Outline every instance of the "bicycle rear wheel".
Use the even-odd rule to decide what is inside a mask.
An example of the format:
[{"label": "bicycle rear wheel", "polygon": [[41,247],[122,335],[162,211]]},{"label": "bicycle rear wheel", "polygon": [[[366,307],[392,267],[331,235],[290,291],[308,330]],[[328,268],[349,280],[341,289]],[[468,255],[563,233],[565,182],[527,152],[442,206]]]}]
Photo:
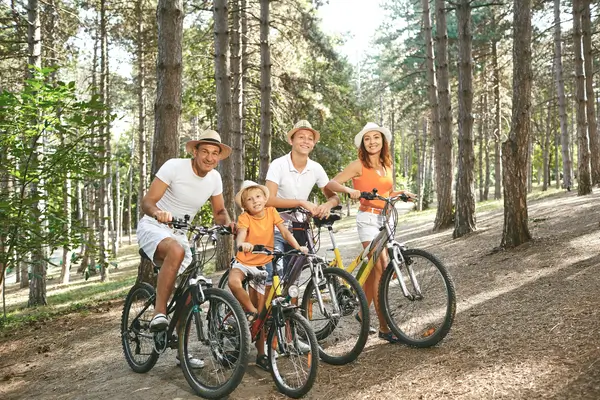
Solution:
[{"label": "bicycle rear wheel", "polygon": [[[401,250],[404,261],[400,266],[403,281],[407,288],[409,296],[405,296],[391,261],[382,276],[379,289],[379,301],[386,320],[393,333],[407,345],[415,347],[431,347],[440,342],[448,333],[452,325],[456,311],[456,300],[454,284],[446,268],[439,259],[424,250],[414,249]],[[420,296],[410,277],[411,271],[421,292]]]},{"label": "bicycle rear wheel", "polygon": [[[319,353],[322,360],[328,364],[343,365],[354,361],[361,353],[368,339],[369,327],[369,309],[365,294],[357,280],[349,273],[339,268],[324,268],[322,277],[316,288],[312,278],[308,283],[305,289],[302,300],[302,313],[309,321],[319,343]],[[319,294],[325,310],[321,310],[318,299]]]},{"label": "bicycle rear wheel", "polygon": [[[248,361],[248,353],[250,345],[248,325],[243,311],[239,303],[230,293],[218,288],[204,289],[205,300],[202,304],[196,305],[191,304],[182,314],[182,328],[179,335],[178,350],[184,375],[189,384],[196,393],[203,398],[214,399],[225,397],[235,390],[243,378]],[[193,368],[190,361],[192,357],[203,361],[205,367],[199,368]]]},{"label": "bicycle rear wheel", "polygon": [[138,283],[131,288],[126,298],[123,308],[121,326],[121,336],[124,355],[129,365],[133,371],[140,373],[145,373],[152,369],[158,359],[159,355],[154,349],[153,335],[148,328],[153,315],[155,295],[154,287],[146,283]]},{"label": "bicycle rear wheel", "polygon": [[300,398],[310,391],[316,379],[318,364],[318,346],[317,339],[310,326],[309,322],[296,311],[291,310],[282,312],[282,321],[279,321],[274,317],[267,339],[268,347],[268,356],[271,368],[271,374],[279,391],[291,398]]}]

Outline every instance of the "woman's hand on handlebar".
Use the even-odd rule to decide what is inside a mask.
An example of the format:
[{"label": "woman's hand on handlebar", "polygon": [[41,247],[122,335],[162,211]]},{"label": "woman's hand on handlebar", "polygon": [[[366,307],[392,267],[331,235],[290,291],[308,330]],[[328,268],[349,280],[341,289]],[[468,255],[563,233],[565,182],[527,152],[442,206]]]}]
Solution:
[{"label": "woman's hand on handlebar", "polygon": [[361,194],[361,191],[346,187],[347,191],[346,192],[350,197],[350,198],[355,200],[360,198]]}]

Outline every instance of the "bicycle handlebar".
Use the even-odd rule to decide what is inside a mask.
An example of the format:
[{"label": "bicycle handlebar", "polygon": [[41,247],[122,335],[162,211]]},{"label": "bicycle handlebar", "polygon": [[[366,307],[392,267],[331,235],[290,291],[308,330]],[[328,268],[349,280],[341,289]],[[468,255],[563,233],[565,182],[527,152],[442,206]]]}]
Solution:
[{"label": "bicycle handlebar", "polygon": [[390,197],[384,197],[377,194],[377,189],[375,188],[370,192],[361,192],[360,198],[368,200],[381,200],[389,203],[393,203],[398,200],[401,200],[405,202],[412,201],[416,200],[416,198],[405,195],[407,194],[402,193],[396,196]]},{"label": "bicycle handlebar", "polygon": [[224,235],[229,235],[233,233],[231,228],[229,226],[219,225],[215,225],[211,227],[199,226],[194,226],[189,223],[190,216],[185,214],[184,218],[173,217],[171,221],[166,224],[171,226],[176,229],[181,229],[195,232],[199,233],[203,235],[217,234]]}]

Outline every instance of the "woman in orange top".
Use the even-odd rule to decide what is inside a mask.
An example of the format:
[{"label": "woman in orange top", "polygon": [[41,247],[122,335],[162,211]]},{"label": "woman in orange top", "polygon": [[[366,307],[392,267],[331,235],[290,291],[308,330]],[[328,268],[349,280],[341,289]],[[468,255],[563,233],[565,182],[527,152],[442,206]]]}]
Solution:
[{"label": "woman in orange top", "polygon": [[[272,260],[272,256],[252,253],[253,245],[260,244],[272,249],[274,245],[274,226],[278,228],[283,238],[294,248],[307,253],[309,249],[300,246],[292,234],[285,226],[283,221],[274,207],[265,207],[269,194],[268,188],[251,181],[244,181],[241,190],[235,195],[235,200],[239,207],[245,210],[238,218],[237,229],[236,247],[242,249],[236,253],[236,259],[231,269],[228,281],[229,288],[246,311],[249,323],[254,322],[264,306],[265,298],[265,284],[267,272],[263,267]],[[256,342],[257,354],[256,365],[267,371],[269,363],[265,355],[264,336],[263,333]],[[242,281],[247,277],[249,278],[250,294],[243,288]]]},{"label": "woman in orange top", "polygon": [[[361,191],[371,192],[375,187],[379,195],[386,197],[394,196],[400,193],[405,193],[409,196],[414,196],[406,191],[393,192],[392,167],[390,150],[391,132],[386,128],[370,122],[355,136],[354,142],[358,150],[358,159],[352,162],[340,173],[329,182],[326,188],[339,193],[348,193],[352,199],[359,199]],[[385,202],[378,200],[370,200],[360,199],[361,204],[356,218],[359,237],[364,249],[378,234],[385,221],[382,211]],[[387,255],[384,251],[379,258],[363,287],[369,306],[374,299],[379,323],[379,337],[393,343],[399,342],[398,338],[391,332],[380,309],[377,295],[379,284],[384,268],[388,264]],[[352,178],[354,189],[344,186],[344,184]]]}]

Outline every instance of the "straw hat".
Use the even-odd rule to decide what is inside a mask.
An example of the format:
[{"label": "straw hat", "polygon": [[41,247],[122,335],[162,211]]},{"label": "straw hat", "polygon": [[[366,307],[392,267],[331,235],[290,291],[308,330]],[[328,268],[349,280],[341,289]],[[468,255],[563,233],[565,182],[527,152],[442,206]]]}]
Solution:
[{"label": "straw hat", "polygon": [[262,190],[265,195],[266,198],[268,199],[270,195],[269,189],[266,186],[262,185],[250,180],[245,180],[242,184],[241,188],[235,196],[235,201],[238,206],[243,209],[244,209],[241,198],[244,191],[249,188],[254,187],[256,187]]},{"label": "straw hat", "polygon": [[367,133],[372,131],[376,131],[382,133],[385,137],[389,145],[390,141],[391,143],[392,137],[391,132],[386,127],[381,127],[375,123],[369,121],[358,134],[354,137],[354,143],[357,148],[360,148],[362,142],[363,136]]},{"label": "straw hat", "polygon": [[199,136],[197,140],[191,140],[186,143],[186,150],[189,154],[194,155],[194,150],[199,143],[205,143],[219,146],[221,150],[220,155],[220,161],[226,158],[230,155],[232,150],[231,147],[222,143],[220,135],[214,130],[207,129]]},{"label": "straw hat", "polygon": [[314,129],[312,127],[310,123],[306,120],[299,120],[294,126],[287,134],[287,138],[289,143],[291,144],[291,139],[292,137],[297,131],[302,130],[308,130],[312,132],[314,136],[315,142],[315,143],[319,141],[320,137],[320,133]]}]

